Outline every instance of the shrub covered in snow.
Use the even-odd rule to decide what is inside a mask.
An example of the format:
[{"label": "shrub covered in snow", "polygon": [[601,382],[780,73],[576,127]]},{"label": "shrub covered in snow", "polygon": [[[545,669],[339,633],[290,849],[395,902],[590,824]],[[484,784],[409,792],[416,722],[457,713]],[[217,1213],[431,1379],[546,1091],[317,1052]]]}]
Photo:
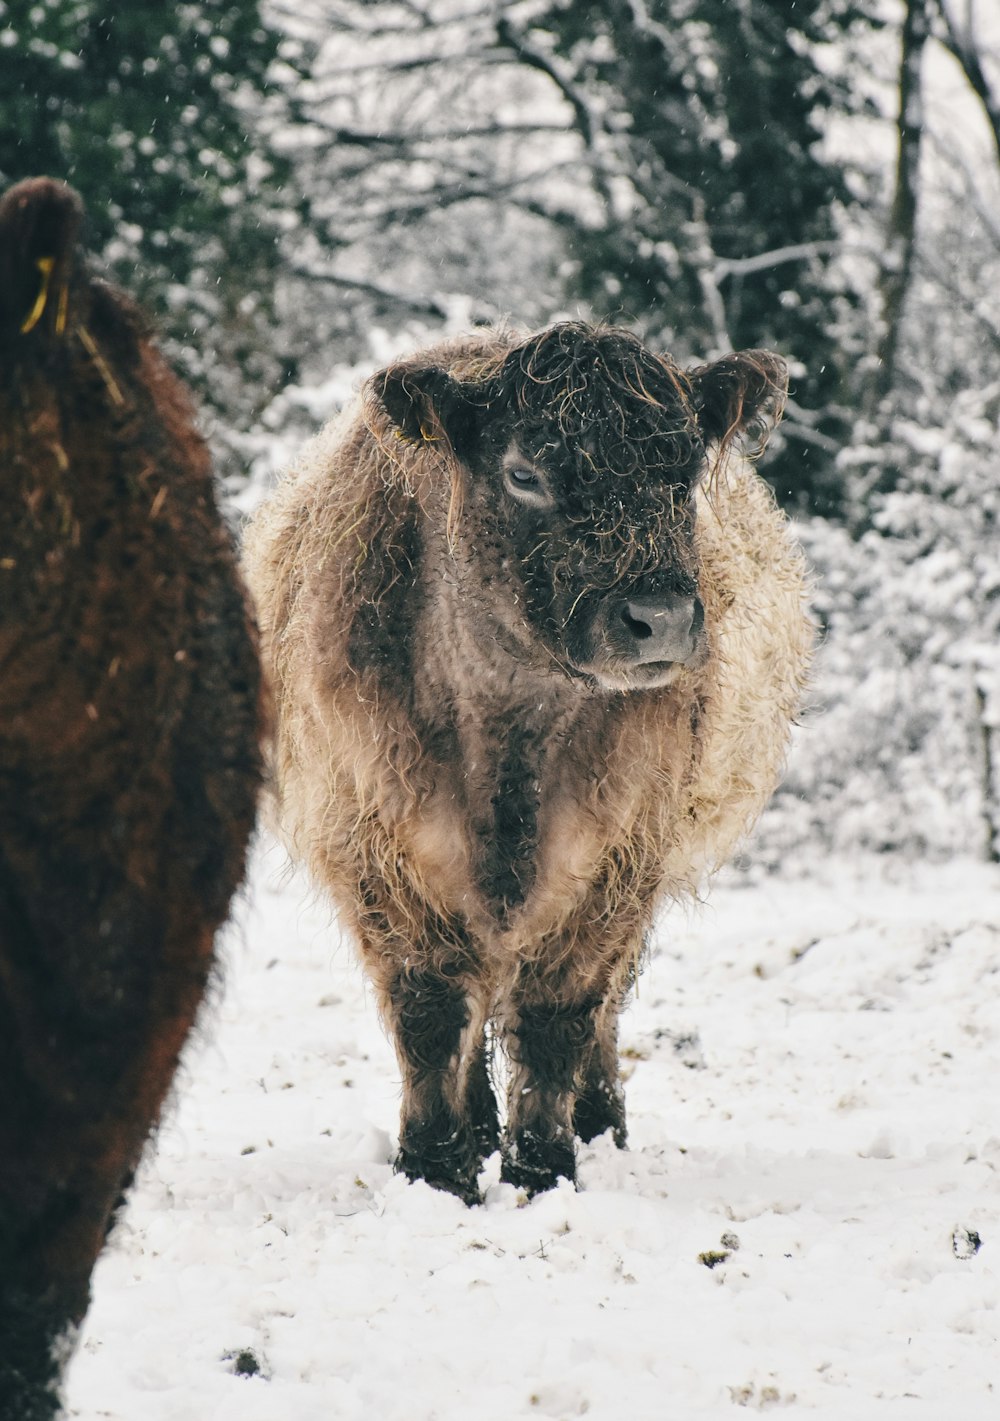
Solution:
[{"label": "shrub covered in snow", "polygon": [[814,609],[823,631],[810,709],[798,734],[784,787],[762,826],[753,857],[774,863],[806,839],[834,850],[902,851],[908,854],[996,856],[998,851],[998,774],[1000,703],[1000,489],[998,445],[999,387],[958,396],[937,425],[923,409],[895,422],[890,446],[849,449],[844,456],[845,473],[863,488],[885,469],[897,469],[893,490],[871,496],[866,530],[856,539],[843,527],[815,519],[798,529],[815,571]]}]

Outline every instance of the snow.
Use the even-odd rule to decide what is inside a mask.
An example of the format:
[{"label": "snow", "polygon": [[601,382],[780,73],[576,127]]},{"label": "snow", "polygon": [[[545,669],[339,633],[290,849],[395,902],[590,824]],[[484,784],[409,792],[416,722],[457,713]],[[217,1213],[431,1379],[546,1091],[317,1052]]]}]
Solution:
[{"label": "snow", "polygon": [[990,865],[819,861],[800,878],[726,876],[700,909],[667,913],[622,1031],[632,1148],[618,1153],[605,1138],[581,1150],[580,1182],[526,1202],[487,1161],[485,1205],[473,1208],[391,1172],[397,1099],[396,1065],[349,944],[341,940],[329,910],[264,842],[224,946],[224,982],[187,1057],[176,1101],[94,1277],[94,1300],[68,1382],[68,1415],[78,1421],[405,1421],[526,1421],[530,1418],[653,1421],[732,1416],[738,1408],[863,1421],[975,1421],[1000,1414],[1000,1123],[995,1096],[1000,1070],[1000,872]]}]

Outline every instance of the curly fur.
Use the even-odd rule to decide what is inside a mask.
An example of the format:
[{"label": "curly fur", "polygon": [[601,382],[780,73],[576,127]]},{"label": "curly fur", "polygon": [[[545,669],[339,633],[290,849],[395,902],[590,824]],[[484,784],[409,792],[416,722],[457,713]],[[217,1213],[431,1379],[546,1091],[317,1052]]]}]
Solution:
[{"label": "curly fur", "polygon": [[[732,443],[750,419],[776,415],[784,389],[778,359],[752,351],[687,375],[622,332],[566,325],[532,338],[494,331],[440,344],[371,378],[359,401],[313,440],[246,530],[245,563],[278,702],[273,768],[277,816],[291,849],[331,893],[356,934],[399,1055],[404,1082],[400,1166],[473,1199],[482,1147],[496,1136],[496,1111],[482,1088],[483,1029],[492,1020],[511,1057],[503,1176],[535,1190],[573,1171],[572,1133],[626,1135],[615,1042],[617,1016],[637,969],[656,904],[692,893],[748,829],[773,790],[802,688],[813,634],[803,610],[803,564],[770,493]],[[611,689],[575,672],[562,642],[579,603],[651,585],[696,587],[704,608],[704,653],[651,687]],[[555,468],[576,460],[560,495],[560,534],[545,527],[522,556],[502,527],[503,503],[483,503],[497,455],[483,441],[496,424]],[[533,609],[524,569],[535,558],[566,607],[558,628],[545,609]],[[422,1048],[433,1017],[437,1024],[432,1067]]]},{"label": "curly fur", "polygon": [[262,695],[254,634],[229,537],[216,510],[208,452],[196,433],[188,397],[151,343],[142,320],[124,296],[89,277],[75,240],[83,213],[77,196],[62,184],[37,178],[13,187],[0,202],[0,803],[0,1409],[0,1421],[46,1421],[57,1412],[60,1371],[88,1302],[89,1277],[113,1213],[157,1119],[212,967],[213,938],[241,878],[261,774]]}]

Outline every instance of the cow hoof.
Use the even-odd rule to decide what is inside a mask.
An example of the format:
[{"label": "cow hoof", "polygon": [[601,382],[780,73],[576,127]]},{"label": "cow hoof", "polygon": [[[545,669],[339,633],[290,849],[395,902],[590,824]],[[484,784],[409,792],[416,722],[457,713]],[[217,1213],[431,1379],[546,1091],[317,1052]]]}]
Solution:
[{"label": "cow hoof", "polygon": [[471,1158],[467,1156],[460,1160],[442,1158],[440,1152],[426,1153],[402,1146],[393,1162],[394,1169],[412,1181],[422,1180],[435,1189],[455,1195],[468,1205],[473,1205],[483,1202],[478,1183],[479,1157]]},{"label": "cow hoof", "polygon": [[578,1096],[574,1108],[573,1121],[574,1133],[584,1143],[589,1143],[611,1130],[614,1144],[620,1149],[625,1149],[627,1134],[625,1121],[624,1104],[619,1093],[609,1086],[603,1086]]},{"label": "cow hoof", "polygon": [[505,1142],[501,1167],[501,1181],[522,1189],[531,1197],[554,1187],[561,1177],[572,1183],[576,1182],[576,1165],[575,1150],[571,1139],[539,1137],[531,1132],[520,1132],[514,1140]]}]

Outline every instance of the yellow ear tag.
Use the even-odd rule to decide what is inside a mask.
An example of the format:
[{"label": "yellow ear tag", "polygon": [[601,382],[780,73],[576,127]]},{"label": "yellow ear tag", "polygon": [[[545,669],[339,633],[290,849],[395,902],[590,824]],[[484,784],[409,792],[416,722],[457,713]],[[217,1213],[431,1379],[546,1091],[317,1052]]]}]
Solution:
[{"label": "yellow ear tag", "polygon": [[60,289],[59,294],[55,327],[56,334],[61,337],[65,332],[67,326],[68,310],[68,285],[64,284]]},{"label": "yellow ear tag", "polygon": [[42,279],[39,291],[32,309],[20,328],[21,334],[28,334],[36,325],[43,315],[47,302],[50,282],[55,263],[54,257],[43,257],[36,260],[36,265],[41,273]]}]

